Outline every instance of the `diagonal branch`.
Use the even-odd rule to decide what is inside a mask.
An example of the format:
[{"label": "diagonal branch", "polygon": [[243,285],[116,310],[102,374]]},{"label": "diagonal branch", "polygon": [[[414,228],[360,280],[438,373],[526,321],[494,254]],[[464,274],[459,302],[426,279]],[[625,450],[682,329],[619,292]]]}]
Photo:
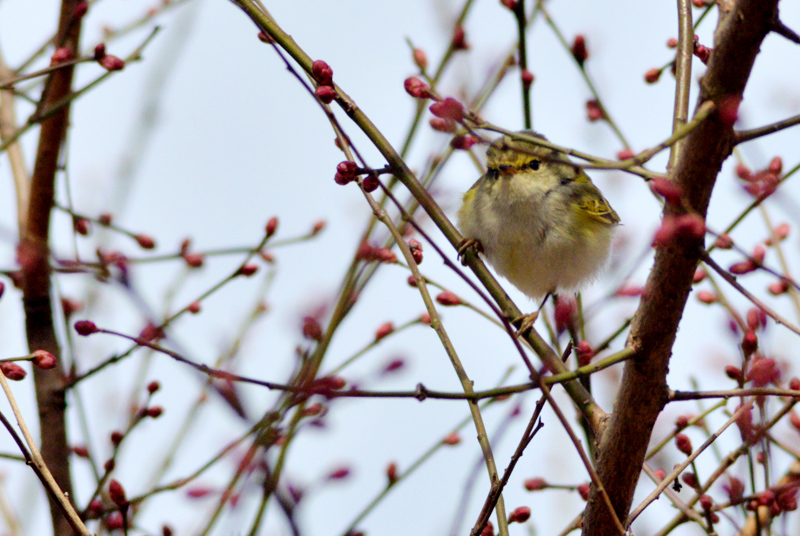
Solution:
[{"label": "diagonal branch", "polygon": [[[654,423],[669,398],[666,379],[671,351],[692,283],[693,275],[702,252],[702,240],[687,237],[659,248],[656,252],[653,269],[647,283],[648,293],[643,299],[633,320],[628,343],[636,355],[626,365],[613,416],[598,448],[598,472],[620,520],[627,517]],[[708,70],[701,80],[698,107],[709,100],[718,105],[728,99],[741,98],[761,43],[769,31],[777,8],[777,0],[729,0],[718,2],[720,20],[715,33],[715,47],[708,63]],[[715,181],[723,162],[731,153],[736,139],[730,121],[724,122],[715,113],[690,133],[684,147],[670,172],[670,178],[683,189],[685,206],[700,215],[705,216]],[[584,518],[584,534],[595,536],[617,535],[618,531],[597,489],[593,488]],[[664,215],[680,215],[684,208],[667,205]]]}]

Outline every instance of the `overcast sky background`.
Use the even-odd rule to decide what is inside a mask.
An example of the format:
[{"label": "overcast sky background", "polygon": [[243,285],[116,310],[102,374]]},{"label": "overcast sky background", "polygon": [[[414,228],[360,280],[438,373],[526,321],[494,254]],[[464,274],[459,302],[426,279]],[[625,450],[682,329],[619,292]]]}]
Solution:
[{"label": "overcast sky background", "polygon": [[[196,250],[257,244],[269,217],[280,217],[279,239],[303,235],[320,219],[328,226],[316,240],[276,249],[275,280],[266,297],[271,309],[245,342],[239,373],[281,382],[291,370],[301,319],[334,297],[370,211],[356,186],[338,187],[331,178],[341,157],[326,118],[241,11],[228,1],[192,0],[156,19],[163,29],[144,52],[144,61],[129,66],[73,105],[67,172],[75,208],[89,216],[112,210],[124,227],[156,237],[159,253],[174,253],[187,235]],[[435,66],[446,46],[460,3],[451,1],[265,2],[278,22],[312,58],[324,59],[333,67],[335,79],[397,148],[402,143],[416,104],[403,92],[403,80],[416,72],[405,39],[424,49]],[[298,511],[302,530],[310,536],[338,534],[383,486],[385,465],[396,460],[401,471],[468,414],[461,402],[353,400],[335,402],[325,430],[302,433],[289,453],[287,479],[309,486],[336,467],[352,466],[352,478],[311,492]],[[666,74],[654,87],[644,84],[643,73],[672,59],[665,41],[678,34],[674,2],[595,2],[560,0],[547,4],[565,36],[585,34],[589,49],[588,67],[607,108],[637,151],[666,139],[672,122],[673,79]],[[556,143],[612,158],[621,147],[607,125],[585,121],[585,101],[591,96],[573,63],[541,19],[530,34],[534,127]],[[479,452],[470,423],[459,446],[437,454],[422,471],[403,483],[359,526],[369,534],[443,534],[450,530],[467,470],[478,461]],[[541,475],[556,483],[575,484],[587,480],[555,417],[546,411],[545,427],[520,463],[506,493],[506,506],[532,505],[536,530],[545,535],[562,529],[582,508],[567,492],[525,493],[522,479]],[[432,389],[461,389],[432,331],[417,327],[382,344],[342,375],[369,388],[412,389],[419,381]],[[146,487],[150,460],[157,460],[202,387],[202,378],[158,355],[148,376],[164,384],[154,401],[168,410],[160,420],[146,423],[121,453],[116,476],[133,496]],[[622,219],[621,243],[606,277],[583,294],[589,306],[633,269],[632,283],[644,283],[650,262],[636,263],[657,228],[660,208],[640,179],[613,172],[591,173]],[[336,337],[322,369],[327,372],[368,342],[383,321],[401,324],[425,311],[417,292],[406,285],[407,271],[384,266]],[[675,348],[669,385],[690,390],[689,372],[706,387],[726,386],[721,365],[738,362],[734,339],[726,334],[726,315],[691,301]],[[753,128],[800,112],[800,52],[785,40],[771,34],[764,43],[742,105],[740,128]],[[517,38],[513,18],[496,0],[478,0],[464,26],[471,49],[455,60],[439,89],[443,96],[475,91]],[[210,363],[230,344],[259,293],[259,278],[234,282],[204,305],[203,314],[180,320],[172,342],[198,362]],[[444,322],[477,389],[494,387],[510,366],[516,367],[508,383],[526,381],[508,337],[465,309],[444,309]],[[163,294],[182,268],[174,262],[134,269],[134,283],[147,305],[138,311],[120,287],[105,287],[91,317],[104,327],[137,334],[147,310],[161,311]],[[80,392],[94,428],[91,443],[101,460],[109,454],[107,435],[119,426],[130,395],[125,389],[140,363],[141,353],[110,369]],[[0,4],[0,48],[12,68],[41,44],[57,25],[56,1],[2,0]],[[181,449],[172,477],[185,475],[247,428],[244,423],[216,401],[205,409],[188,448]],[[189,500],[180,492],[154,500],[140,521],[153,534],[167,521],[183,535],[204,525],[213,499]],[[31,535],[47,528],[33,520],[46,512],[28,470],[3,463],[4,487]],[[88,53],[102,38],[102,27],[120,27],[152,6],[145,3],[103,0],[90,9],[81,43]],[[709,227],[721,230],[748,202],[728,163],[720,176],[709,214]],[[7,159],[0,159],[0,268],[13,268],[16,212]],[[457,154],[436,185],[437,198],[450,216],[478,173],[465,154]],[[758,170],[779,154],[788,168],[797,164],[798,131],[790,130],[741,148],[746,162]],[[18,293],[9,288],[0,303],[0,332],[4,357],[26,354]],[[507,79],[482,115],[511,130],[522,128],[517,73]],[[231,270],[242,256],[212,260],[182,288],[174,303],[187,304]],[[600,341],[636,309],[635,298],[611,306],[589,323],[590,340]],[[498,465],[504,468],[532,409],[535,396],[520,397],[523,412],[495,445]],[[87,366],[128,345],[105,335],[75,342],[80,362]],[[423,272],[474,302],[479,300],[426,246]],[[408,162],[418,170],[448,139],[424,126]],[[795,184],[771,204],[773,220],[798,224]],[[250,525],[252,498],[218,524],[214,534],[238,534]],[[797,359],[787,345],[795,341],[773,325],[761,341],[765,351]],[[54,238],[59,255],[74,255],[69,218],[56,212]],[[257,417],[275,398],[257,387],[241,388],[250,414]],[[108,52],[123,57],[143,41],[153,23],[108,46]],[[733,238],[748,251],[767,233],[754,213],[752,224]],[[638,524],[637,533],[651,533],[671,510],[663,499]],[[462,533],[473,523],[488,488],[482,466]],[[92,282],[89,276],[59,277],[59,285],[66,295],[80,296]],[[384,164],[342,114],[336,114],[374,168]],[[605,373],[596,396],[610,411],[617,369]],[[486,411],[488,430],[498,431],[515,401]],[[376,380],[376,371],[398,356],[410,365],[393,377]],[[146,109],[155,114],[156,126],[144,144],[135,141]],[[32,381],[13,385],[34,423]],[[800,27],[798,3],[783,2],[781,18],[790,28]],[[74,460],[79,498],[90,489],[85,461]],[[262,534],[287,534],[281,515],[273,508]],[[676,414],[699,411],[688,403],[667,410],[659,431],[667,433]],[[233,467],[230,463],[200,479],[200,484],[219,487]],[[134,255],[142,254],[128,238],[113,236],[109,246]],[[96,78],[102,69],[91,63],[78,68],[79,86]],[[709,47],[716,17],[713,12],[697,34]],[[135,164],[130,183],[120,184],[121,161]],[[22,139],[29,166],[35,151],[34,135]],[[772,280],[755,274],[746,281],[760,291]],[[89,257],[97,242],[78,238],[81,253]],[[798,235],[793,233],[786,245],[796,264]],[[797,320],[784,298],[769,303]],[[0,452],[15,451],[9,436],[2,434]],[[718,258],[723,266],[741,259],[728,252]],[[71,422],[71,435],[83,443],[78,422]],[[522,308],[535,305],[509,288]],[[663,169],[666,155],[654,159],[650,169]],[[18,121],[23,122],[31,108],[20,105]],[[60,201],[67,202],[64,181],[60,181]],[[703,72],[695,59],[694,80]]]}]

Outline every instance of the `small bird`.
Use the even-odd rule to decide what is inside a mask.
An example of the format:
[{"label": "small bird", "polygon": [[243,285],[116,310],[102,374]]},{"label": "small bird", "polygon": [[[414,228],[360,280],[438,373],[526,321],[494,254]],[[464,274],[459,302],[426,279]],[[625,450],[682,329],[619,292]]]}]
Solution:
[{"label": "small bird", "polygon": [[[492,143],[487,151],[487,171],[465,194],[458,215],[458,224],[465,240],[459,248],[460,253],[474,243],[497,272],[530,298],[537,299],[559,291],[574,291],[599,273],[607,260],[615,228],[621,219],[582,169],[570,161],[563,153],[542,147],[532,142],[506,135]],[[520,135],[545,140],[543,136],[531,131],[521,131]]]}]

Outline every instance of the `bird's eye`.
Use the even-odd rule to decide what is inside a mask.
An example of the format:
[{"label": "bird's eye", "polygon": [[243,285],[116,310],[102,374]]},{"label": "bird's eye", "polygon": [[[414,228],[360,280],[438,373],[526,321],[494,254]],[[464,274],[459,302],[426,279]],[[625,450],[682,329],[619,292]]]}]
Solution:
[{"label": "bird's eye", "polygon": [[528,167],[533,170],[538,170],[540,167],[540,161],[536,159],[534,159],[528,163]]},{"label": "bird's eye", "polygon": [[491,180],[495,180],[498,178],[499,174],[499,170],[495,168],[489,168],[486,173],[486,177]]}]

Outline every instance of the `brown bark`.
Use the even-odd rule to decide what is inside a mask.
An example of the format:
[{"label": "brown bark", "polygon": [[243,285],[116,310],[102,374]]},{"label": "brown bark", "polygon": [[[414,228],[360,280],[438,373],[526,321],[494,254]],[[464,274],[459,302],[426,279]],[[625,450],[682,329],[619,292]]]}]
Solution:
[{"label": "brown bark", "polygon": [[[680,240],[657,250],[653,268],[647,283],[648,289],[633,320],[628,344],[635,352],[635,358],[626,364],[621,387],[609,425],[599,444],[597,472],[620,520],[625,520],[629,511],[654,423],[668,399],[666,378],[671,350],[700,256],[702,244],[700,240]],[[719,1],[720,20],[715,35],[715,42],[706,73],[702,79],[698,105],[709,100],[717,104],[731,96],[741,97],[761,43],[777,15],[777,0]],[[724,160],[731,154],[735,139],[732,127],[712,115],[688,136],[683,150],[670,174],[672,180],[679,184],[692,211],[705,217],[715,180]],[[583,534],[594,536],[617,536],[619,532],[606,505],[593,487],[584,517]],[[664,214],[678,214],[682,210],[667,206]]]},{"label": "brown bark", "polygon": [[[19,257],[23,275],[23,299],[26,318],[26,334],[30,351],[45,350],[59,358],[59,366],[49,370],[34,368],[34,376],[41,431],[41,453],[45,463],[63,492],[70,498],[72,491],[65,417],[65,386],[63,370],[60,361],[60,351],[53,323],[49,257],[49,236],[50,214],[54,201],[54,186],[61,148],[69,122],[69,105],[42,121],[38,148],[32,177],[30,202],[27,212],[26,228],[22,230]],[[77,56],[81,24],[80,17],[75,15],[79,0],[63,0],[55,46],[70,49]],[[54,71],[47,79],[38,110],[42,112],[71,93],[73,70],[71,66]],[[54,535],[64,535],[74,533],[57,504],[51,497],[50,504]]]}]

